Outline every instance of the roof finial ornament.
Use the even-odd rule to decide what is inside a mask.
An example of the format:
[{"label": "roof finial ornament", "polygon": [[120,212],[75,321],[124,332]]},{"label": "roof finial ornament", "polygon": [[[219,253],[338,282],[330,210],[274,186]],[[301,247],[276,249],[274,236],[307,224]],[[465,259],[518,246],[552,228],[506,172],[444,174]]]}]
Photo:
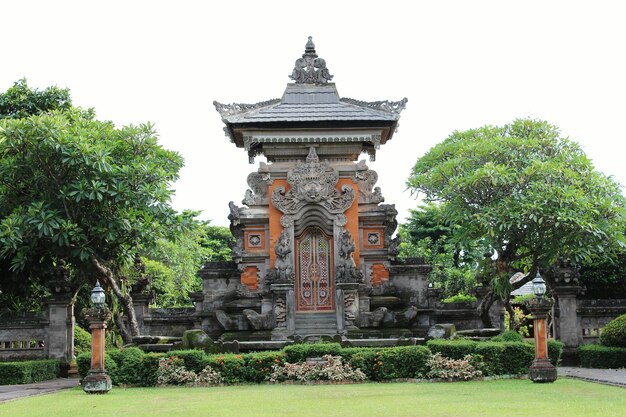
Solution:
[{"label": "roof finial ornament", "polygon": [[311,36],[309,36],[308,41],[305,47],[305,53],[296,62],[292,74],[290,78],[294,80],[296,84],[327,84],[333,77],[326,67],[326,63],[324,59],[318,58],[313,41]]}]

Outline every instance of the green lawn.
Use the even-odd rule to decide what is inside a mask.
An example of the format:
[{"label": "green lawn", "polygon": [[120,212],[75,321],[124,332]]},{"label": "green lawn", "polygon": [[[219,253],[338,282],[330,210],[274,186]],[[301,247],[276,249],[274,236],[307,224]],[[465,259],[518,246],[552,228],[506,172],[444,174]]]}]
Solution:
[{"label": "green lawn", "polygon": [[585,417],[622,417],[626,415],[626,389],[562,378],[551,384],[534,384],[528,380],[505,380],[453,383],[373,383],[349,385],[254,385],[202,388],[115,388],[106,395],[88,395],[77,389],[0,404],[0,417],[73,417],[86,416],[90,417],[113,416],[145,417],[165,416],[169,417],[220,416],[316,417],[423,416],[458,416],[465,417],[480,416]]}]

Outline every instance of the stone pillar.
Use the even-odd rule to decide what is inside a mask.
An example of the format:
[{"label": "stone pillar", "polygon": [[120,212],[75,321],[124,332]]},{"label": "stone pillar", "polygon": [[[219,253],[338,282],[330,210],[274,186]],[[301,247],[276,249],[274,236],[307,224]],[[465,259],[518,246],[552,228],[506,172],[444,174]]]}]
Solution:
[{"label": "stone pillar", "polygon": [[577,313],[577,302],[576,298],[582,287],[575,285],[568,285],[566,286],[557,286],[553,288],[553,293],[557,299],[558,311],[559,311],[558,318],[555,323],[556,337],[564,344],[566,348],[577,348],[582,342],[582,334],[579,323],[579,319]]},{"label": "stone pillar", "polygon": [[577,347],[581,344],[583,339],[581,326],[577,311],[577,296],[582,288],[577,285],[573,284],[571,285],[562,285],[553,287],[553,293],[556,299],[557,303],[558,314],[555,314],[553,318],[554,322],[555,338],[559,340],[564,344],[563,363],[569,365],[575,365],[577,356]]},{"label": "stone pillar", "polygon": [[546,318],[552,307],[552,302],[548,300],[543,299],[541,300],[532,300],[527,304],[533,316],[535,348],[535,358],[533,363],[529,369],[529,378],[534,382],[542,383],[549,382],[554,382],[557,378],[557,370],[550,362],[548,355]]},{"label": "stone pillar", "polygon": [[68,314],[68,307],[70,303],[71,297],[69,293],[58,293],[49,298],[46,303],[47,305],[49,325],[47,330],[48,334],[48,357],[60,360],[66,372],[67,366],[71,360],[73,341],[73,317]]},{"label": "stone pillar", "polygon": [[[356,329],[355,323],[357,323],[360,310],[359,309],[359,283],[337,283],[336,285],[338,298],[336,299],[337,309],[338,313],[341,305],[342,315],[337,314],[338,329],[339,327],[339,323],[341,320],[343,324],[342,329]],[[341,299],[339,297],[341,292]]]},{"label": "stone pillar", "polygon": [[131,293],[135,313],[139,328],[140,334],[143,335],[150,334],[150,330],[145,328],[145,318],[148,314],[149,305],[152,300],[152,296],[150,294],[138,293]]},{"label": "stone pillar", "polygon": [[99,394],[106,393],[111,389],[112,385],[110,377],[106,374],[105,365],[105,337],[106,323],[111,317],[110,311],[106,307],[102,308],[92,308],[83,310],[83,313],[89,322],[92,335],[91,360],[91,367],[88,374],[82,381],[83,390],[87,393],[97,393]]},{"label": "stone pillar", "polygon": [[295,327],[295,298],[292,284],[272,284],[270,288],[273,295],[273,302],[274,328],[272,331],[272,340],[285,340],[294,333]]}]

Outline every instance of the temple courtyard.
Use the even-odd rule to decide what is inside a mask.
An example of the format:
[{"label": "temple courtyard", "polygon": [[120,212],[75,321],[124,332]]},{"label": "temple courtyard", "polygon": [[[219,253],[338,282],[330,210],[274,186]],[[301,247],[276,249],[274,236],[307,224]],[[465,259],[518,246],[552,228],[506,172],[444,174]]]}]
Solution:
[{"label": "temple courtyard", "polygon": [[450,383],[374,383],[331,385],[249,385],[203,388],[115,388],[106,396],[85,395],[79,387],[53,394],[38,396],[0,404],[0,416],[56,417],[145,416],[238,416],[278,417],[283,416],[340,416],[344,417],[393,416],[501,416],[600,417],[623,416],[626,412],[626,396],[623,388],[564,378],[560,378],[554,384],[534,384],[526,379],[511,379]]}]

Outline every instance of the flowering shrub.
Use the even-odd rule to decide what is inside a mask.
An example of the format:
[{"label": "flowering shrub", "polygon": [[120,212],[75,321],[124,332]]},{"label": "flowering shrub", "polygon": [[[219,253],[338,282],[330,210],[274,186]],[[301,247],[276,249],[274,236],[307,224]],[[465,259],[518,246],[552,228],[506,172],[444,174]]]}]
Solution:
[{"label": "flowering shrub", "polygon": [[159,366],[157,372],[157,385],[207,385],[218,384],[222,382],[222,378],[220,373],[215,371],[209,366],[206,367],[198,374],[185,368],[183,360],[178,357],[173,356],[159,360]]},{"label": "flowering shrub", "polygon": [[183,360],[177,357],[170,357],[168,358],[160,359],[157,374],[157,385],[179,385],[192,384],[197,381],[197,376],[195,372],[185,369],[183,362]]},{"label": "flowering shrub", "polygon": [[325,363],[319,364],[295,363],[294,364],[286,362],[282,365],[273,365],[272,372],[268,379],[271,382],[294,381],[314,381],[321,380],[363,382],[366,378],[365,374],[359,369],[353,369],[350,365],[342,363],[342,358],[337,356],[326,355],[322,357]]},{"label": "flowering shrub", "polygon": [[424,375],[428,378],[450,381],[457,381],[462,380],[464,381],[476,379],[482,377],[482,371],[478,368],[482,367],[482,363],[474,356],[470,355],[466,355],[463,359],[451,359],[443,356],[439,353],[435,353],[428,361],[429,371]]}]

